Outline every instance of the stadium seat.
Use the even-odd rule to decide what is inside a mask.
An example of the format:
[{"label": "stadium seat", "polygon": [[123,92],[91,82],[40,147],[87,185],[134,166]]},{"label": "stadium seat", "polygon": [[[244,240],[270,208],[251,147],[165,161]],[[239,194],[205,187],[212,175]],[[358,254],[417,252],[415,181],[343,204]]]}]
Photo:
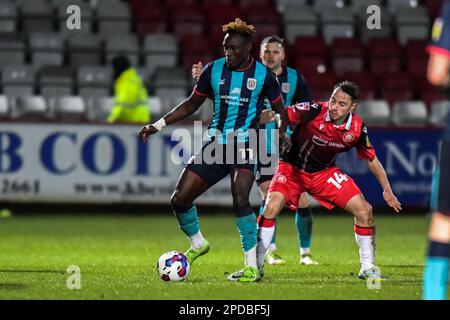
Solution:
[{"label": "stadium seat", "polygon": [[445,0],[424,0],[424,4],[428,11],[430,17],[433,21],[440,13],[440,11]]},{"label": "stadium seat", "polygon": [[285,9],[288,7],[292,9],[292,8],[299,7],[303,7],[307,5],[308,5],[308,0],[276,0],[276,5],[278,12],[282,13],[287,10]]},{"label": "stadium seat", "polygon": [[71,70],[69,67],[49,66],[43,66],[40,72],[39,81],[40,90],[41,94],[46,100],[49,108],[48,109],[49,115],[53,118],[55,110],[54,105],[58,97],[64,96],[68,96],[73,94],[74,83]]},{"label": "stadium seat", "polygon": [[426,74],[428,62],[428,55],[426,52],[426,46],[428,45],[428,41],[424,40],[410,40],[407,44],[405,50],[407,70],[409,74],[413,76],[418,78],[422,77]]},{"label": "stadium seat", "polygon": [[15,33],[17,30],[17,6],[14,2],[7,0],[8,1],[3,0],[1,1],[0,2],[0,33],[4,34],[7,33]]},{"label": "stadium seat", "polygon": [[245,16],[247,22],[255,26],[256,30],[255,33],[254,38],[263,38],[269,35],[281,35],[281,19],[275,7],[273,7],[270,5],[266,6],[258,5],[247,6],[243,12],[243,16]]},{"label": "stadium seat", "polygon": [[35,72],[33,66],[18,65],[16,66],[6,66],[3,70],[1,76],[1,85],[3,89],[3,93],[8,97],[12,110],[15,106],[15,98],[19,96],[28,96],[34,94],[35,84]]},{"label": "stadium seat", "polygon": [[331,10],[343,8],[345,7],[345,1],[343,0],[314,0],[313,5],[315,12],[320,14],[321,13],[325,10]]},{"label": "stadium seat", "polygon": [[300,57],[306,56],[307,57],[320,57],[325,60],[327,57],[327,47],[322,37],[320,36],[301,36],[296,38],[294,45],[295,56]]},{"label": "stadium seat", "polygon": [[430,21],[426,9],[423,7],[418,7],[416,8],[398,8],[396,15],[396,20],[397,36],[399,41],[401,45],[406,45],[407,42],[412,39],[421,39],[425,40],[429,38],[430,30]]},{"label": "stadium seat", "polygon": [[56,120],[63,121],[81,121],[85,120],[86,112],[86,106],[81,96],[75,96],[67,95],[65,96],[61,96],[56,99],[55,108],[55,116]]},{"label": "stadium seat", "polygon": [[366,71],[361,71],[359,72],[353,72],[347,73],[340,77],[340,81],[349,81],[353,82],[357,84],[360,90],[360,100],[374,100],[377,96],[377,91],[375,81],[375,79],[369,75]]},{"label": "stadium seat", "polygon": [[322,31],[325,42],[328,46],[331,44],[334,38],[341,37],[346,37],[350,38],[354,36],[354,31],[355,19],[352,13],[345,8],[337,9],[329,9],[322,11],[321,15]]},{"label": "stadium seat", "polygon": [[295,39],[299,36],[313,36],[318,34],[318,28],[319,22],[317,17],[312,8],[308,6],[302,7],[295,7],[291,9],[287,7],[283,15],[283,22],[285,33],[285,37],[289,43],[294,43]]},{"label": "stadium seat", "polygon": [[331,59],[332,66],[334,71],[337,76],[341,76],[348,72],[354,72],[361,71],[365,69],[365,51],[363,46],[359,40],[355,38],[335,38],[332,43],[330,47]]},{"label": "stadium seat", "polygon": [[155,69],[159,66],[166,66],[171,67],[176,66],[178,57],[178,47],[177,42],[175,38],[172,34],[164,33],[157,33],[155,34],[150,34],[145,37],[143,48],[146,69],[149,70],[149,74],[152,75]]},{"label": "stadium seat", "polygon": [[137,37],[131,33],[127,35],[118,35],[112,36],[106,39],[105,48],[106,59],[106,63],[109,64],[114,56],[119,55],[126,55],[130,60],[132,66],[139,66],[139,57],[140,49]]},{"label": "stadium seat", "polygon": [[412,84],[411,79],[408,74],[401,72],[386,74],[382,77],[382,81],[380,81],[381,97],[388,101],[388,103],[392,106],[395,102],[413,100],[413,88]]},{"label": "stadium seat", "polygon": [[43,96],[37,95],[31,96],[21,96],[17,97],[16,101],[16,105],[13,111],[12,118],[20,120],[29,121],[44,121],[50,118],[47,112],[48,111],[46,102]]},{"label": "stadium seat", "polygon": [[320,57],[309,56],[306,56],[302,57],[298,57],[295,62],[295,68],[300,72],[308,79],[312,77],[315,77],[316,75],[325,73],[327,70],[327,66],[326,61],[324,58]]},{"label": "stadium seat", "polygon": [[392,121],[395,125],[400,126],[422,126],[428,124],[428,113],[427,109],[425,105],[422,101],[406,101],[404,102],[397,102],[393,105],[392,112]]},{"label": "stadium seat", "polygon": [[318,101],[328,101],[333,90],[334,86],[337,82],[337,78],[332,72],[327,72],[322,74],[318,74],[314,76],[306,77],[311,90],[313,100]]},{"label": "stadium seat", "polygon": [[10,107],[6,95],[0,95],[0,121],[4,121],[9,119],[8,118],[10,117]]},{"label": "stadium seat", "polygon": [[[59,24],[59,29],[63,34],[67,36],[82,33],[89,33],[92,31],[93,21],[93,12],[90,5],[86,2],[82,0],[58,0],[54,2],[57,12],[57,20]],[[67,18],[70,16],[67,12],[68,6],[75,5],[79,7],[81,12],[80,21],[80,29],[69,29],[67,26]]]},{"label": "stadium seat", "polygon": [[380,29],[369,29],[367,26],[368,19],[370,15],[366,12],[366,8],[361,9],[357,14],[357,26],[359,33],[359,37],[362,42],[367,45],[372,38],[390,38],[393,34],[393,29],[394,21],[393,16],[389,13],[387,8],[380,6],[381,11],[380,22]]},{"label": "stadium seat", "polygon": [[136,25],[136,33],[139,40],[142,41],[144,40],[146,35],[153,33],[163,33],[167,31],[167,25],[169,20],[166,9],[161,6],[155,6],[147,5],[135,13]]},{"label": "stadium seat", "polygon": [[71,66],[76,68],[83,65],[99,65],[102,61],[102,42],[96,34],[86,33],[76,33],[67,38],[67,48],[68,62]]},{"label": "stadium seat", "polygon": [[5,35],[0,35],[0,69],[6,66],[15,65],[20,65],[25,63],[26,49],[24,42],[20,38],[18,34],[7,34]]},{"label": "stadium seat", "polygon": [[389,106],[385,100],[362,100],[358,105],[356,110],[356,114],[357,114],[362,118],[366,125],[372,126],[387,126],[390,124],[390,120],[391,112]]},{"label": "stadium seat", "polygon": [[64,61],[64,43],[62,35],[59,33],[31,33],[29,37],[29,48],[33,64],[37,69],[44,65],[62,65]]},{"label": "stadium seat", "polygon": [[162,117],[164,115],[162,111],[162,103],[160,98],[156,96],[149,96],[148,100],[148,104],[150,109],[152,119],[158,119]]},{"label": "stadium seat", "polygon": [[94,66],[84,66],[79,68],[77,72],[77,83],[79,95],[86,99],[90,97],[106,97],[110,96],[112,81],[112,71],[110,67]]},{"label": "stadium seat", "polygon": [[353,1],[351,1],[350,6],[351,7],[354,14],[359,14],[363,12],[366,14],[366,18],[368,15],[366,12],[368,7],[372,5],[377,5],[378,7],[382,7],[383,0],[355,0]]},{"label": "stadium seat", "polygon": [[397,72],[401,70],[401,48],[399,44],[395,38],[372,38],[369,43],[369,58],[370,70],[372,74],[376,76],[380,76],[387,73]]},{"label": "stadium seat", "polygon": [[183,6],[176,6],[171,13],[171,21],[174,35],[179,39],[184,35],[189,34],[200,35],[204,33],[204,27],[206,20],[202,7],[189,5]]},{"label": "stadium seat", "polygon": [[21,12],[22,21],[22,28],[24,32],[52,32],[54,29],[54,4],[44,0],[34,0],[32,1],[24,1],[19,8]]},{"label": "stadium seat", "polygon": [[450,105],[448,100],[442,100],[440,101],[436,101],[431,105],[430,118],[429,120],[431,125],[438,126],[444,126],[446,122],[446,119],[450,110]]},{"label": "stadium seat", "polygon": [[395,14],[400,10],[401,10],[405,8],[415,8],[419,6],[420,0],[386,0],[387,4],[387,6],[389,9],[391,13]]},{"label": "stadium seat", "polygon": [[131,13],[128,4],[120,1],[112,0],[107,1],[102,1],[98,4],[97,8],[98,30],[99,34],[104,35],[109,35],[113,34],[117,35],[121,35],[129,33],[131,29]]},{"label": "stadium seat", "polygon": [[162,106],[164,111],[170,111],[166,108],[174,107],[176,99],[182,97],[186,97],[187,89],[189,85],[189,81],[186,77],[185,71],[181,68],[171,68],[159,67],[156,71],[152,82],[152,86],[154,87],[156,95],[161,99]]}]

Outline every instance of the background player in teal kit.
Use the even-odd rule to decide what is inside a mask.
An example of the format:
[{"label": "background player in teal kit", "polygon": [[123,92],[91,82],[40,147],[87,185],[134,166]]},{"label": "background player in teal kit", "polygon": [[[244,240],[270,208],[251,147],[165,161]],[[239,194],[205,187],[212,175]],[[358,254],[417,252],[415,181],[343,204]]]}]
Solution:
[{"label": "background player in teal kit", "polygon": [[[283,45],[283,41],[280,37],[271,35],[263,39],[260,46],[260,57],[263,64],[276,75],[280,84],[284,102],[286,107],[301,102],[312,102],[311,94],[305,78],[297,71],[291,68],[283,66],[285,58],[285,50]],[[301,196],[295,216],[295,221],[299,239],[300,251],[300,264],[311,265],[318,264],[311,256],[310,252],[312,233],[312,213],[306,193]],[[272,165],[273,172],[269,174],[264,174],[260,168],[259,173],[256,179],[262,198],[262,204],[260,210],[260,215],[264,206],[268,189],[275,171],[274,163]],[[276,233],[275,233],[268,251],[266,257],[268,264],[284,264],[285,260],[280,257],[277,253],[276,240]],[[268,122],[263,128],[267,129],[266,142],[268,156],[276,151],[272,146],[272,133],[275,128],[275,122]],[[266,165],[259,163],[260,167],[266,167],[272,164]],[[267,109],[271,109],[270,104],[266,103]],[[288,128],[288,134],[290,134],[290,128]]]},{"label": "background player in teal kit", "polygon": [[[249,202],[249,195],[255,178],[256,162],[252,155],[256,155],[257,150],[252,150],[251,135],[253,129],[257,129],[260,114],[264,107],[264,98],[268,98],[273,109],[281,115],[280,140],[282,150],[290,150],[291,144],[286,134],[288,120],[277,79],[264,65],[256,61],[250,56],[251,44],[254,27],[238,19],[222,27],[226,34],[223,41],[225,57],[214,61],[206,65],[190,97],[172,110],[157,122],[143,127],[139,134],[145,143],[148,136],[154,134],[167,125],[188,117],[197,110],[207,97],[212,97],[214,104],[213,120],[209,128],[210,140],[203,147],[201,151],[191,158],[181,175],[171,199],[171,204],[182,230],[189,238],[192,247],[185,253],[191,264],[199,257],[209,251],[209,243],[203,236],[200,230],[196,207],[193,203],[199,196],[227,175],[231,177],[231,189],[233,200],[233,208],[237,218],[236,222],[245,256],[245,267],[229,276],[229,281],[250,282],[258,281],[262,275],[258,269],[256,256],[257,234],[256,217]],[[228,162],[231,151],[232,163]],[[230,143],[234,147],[230,152]],[[242,148],[247,152],[241,153]]]},{"label": "background player in teal kit", "polygon": [[[423,298],[429,300],[442,300],[446,298],[450,250],[450,138],[450,115],[447,115],[447,124],[442,139],[441,152],[439,162],[439,168],[437,198],[437,204],[432,219],[429,231],[429,243],[424,275]],[[427,77],[432,84],[449,89],[450,85],[450,1],[447,0],[444,4],[439,18],[437,18],[433,26],[432,35],[432,44],[427,48],[430,54]]]},{"label": "background player in teal kit", "polygon": [[[276,75],[281,87],[282,94],[285,105],[291,105],[300,102],[310,102],[312,100],[309,88],[304,77],[294,69],[287,67],[283,67],[283,63],[285,56],[283,40],[277,36],[272,35],[263,39],[260,45],[260,58],[263,64],[272,72]],[[295,219],[300,247],[300,263],[307,265],[319,264],[311,257],[310,251],[312,232],[312,213],[306,193],[301,196],[298,209],[295,215]],[[264,205],[269,185],[275,171],[275,164],[271,163],[263,164],[258,160],[258,171],[256,180],[262,199],[260,214]],[[268,160],[276,151],[272,140],[274,136],[273,131],[277,125],[273,121],[259,127],[266,130],[265,145]],[[276,240],[275,234],[266,257],[268,264],[276,265],[283,264],[287,262],[277,253]],[[198,81],[200,75],[203,69],[202,62],[193,65],[192,74],[193,78]],[[266,108],[270,110],[270,104],[267,100],[265,103]],[[290,128],[288,128],[288,135],[290,132]]]}]

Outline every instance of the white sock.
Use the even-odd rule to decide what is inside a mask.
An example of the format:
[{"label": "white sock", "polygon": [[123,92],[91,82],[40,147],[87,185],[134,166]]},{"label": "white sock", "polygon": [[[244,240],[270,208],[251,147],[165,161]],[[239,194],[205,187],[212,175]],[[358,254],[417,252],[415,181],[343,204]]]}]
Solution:
[{"label": "white sock", "polygon": [[204,238],[201,233],[201,231],[198,232],[198,233],[194,235],[189,237],[190,243],[191,243],[191,247],[196,250],[202,248],[204,245]]},{"label": "white sock", "polygon": [[301,246],[300,250],[300,254],[301,256],[305,254],[310,254],[310,250],[309,246],[308,248],[302,248]]},{"label": "white sock", "polygon": [[256,252],[257,252],[256,248],[258,248],[255,246],[249,250],[245,252],[245,264],[246,266],[250,266],[256,268],[258,268],[257,261],[257,257]]},{"label": "white sock", "polygon": [[257,259],[258,267],[260,267],[264,265],[264,258],[271,243],[275,230],[275,226],[267,227],[259,226],[259,231],[258,229],[259,236],[258,238],[260,239],[257,246]]},{"label": "white sock", "polygon": [[275,243],[271,243],[269,247],[268,251],[276,251],[277,249],[277,247]]},{"label": "white sock", "polygon": [[360,261],[361,267],[361,271],[363,271],[373,267],[375,260],[375,235],[361,235],[355,232],[355,239],[359,248]]}]

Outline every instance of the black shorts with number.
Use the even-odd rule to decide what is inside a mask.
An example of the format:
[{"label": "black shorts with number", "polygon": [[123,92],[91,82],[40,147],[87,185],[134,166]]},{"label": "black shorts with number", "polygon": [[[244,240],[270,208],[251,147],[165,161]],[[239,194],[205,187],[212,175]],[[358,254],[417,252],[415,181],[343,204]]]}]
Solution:
[{"label": "black shorts with number", "polygon": [[250,171],[254,176],[256,173],[257,165],[256,161],[257,157],[257,148],[252,146],[247,142],[236,142],[229,144],[220,144],[215,141],[210,141],[203,146],[200,152],[191,157],[186,167],[189,170],[195,173],[201,178],[211,187],[233,171],[243,169]]},{"label": "black shorts with number", "polygon": [[437,205],[437,211],[450,217],[450,112],[447,117],[447,126],[444,133],[443,138],[439,162],[439,168],[440,172],[439,177],[438,198]]}]

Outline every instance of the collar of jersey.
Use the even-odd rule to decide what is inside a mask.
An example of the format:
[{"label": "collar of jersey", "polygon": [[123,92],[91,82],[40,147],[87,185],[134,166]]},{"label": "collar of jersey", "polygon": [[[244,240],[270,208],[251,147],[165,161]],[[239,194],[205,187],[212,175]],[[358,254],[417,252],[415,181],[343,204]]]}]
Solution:
[{"label": "collar of jersey", "polygon": [[253,57],[251,57],[250,56],[251,60],[248,66],[244,68],[233,70],[236,72],[242,72],[248,70],[250,67],[251,69],[251,67],[254,62],[254,58]]},{"label": "collar of jersey", "polygon": [[[339,125],[333,125],[338,129],[344,129],[348,131],[351,127],[352,117],[353,117],[352,112],[350,112],[346,123],[345,126]],[[332,121],[331,116],[330,118],[328,110],[325,117],[325,121],[330,122]]]}]

